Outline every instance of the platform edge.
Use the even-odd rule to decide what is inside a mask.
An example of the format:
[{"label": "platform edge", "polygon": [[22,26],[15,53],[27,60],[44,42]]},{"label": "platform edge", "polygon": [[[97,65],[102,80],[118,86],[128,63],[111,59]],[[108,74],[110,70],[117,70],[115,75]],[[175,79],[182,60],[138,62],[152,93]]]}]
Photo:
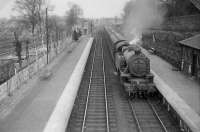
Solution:
[{"label": "platform edge", "polygon": [[70,78],[66,85],[64,90],[55,107],[49,119],[44,128],[43,132],[65,132],[66,126],[67,128],[68,121],[70,117],[73,107],[75,100],[82,78],[89,54],[92,46],[93,40],[93,38],[90,38],[75,68],[74,69],[73,73],[72,73]]}]

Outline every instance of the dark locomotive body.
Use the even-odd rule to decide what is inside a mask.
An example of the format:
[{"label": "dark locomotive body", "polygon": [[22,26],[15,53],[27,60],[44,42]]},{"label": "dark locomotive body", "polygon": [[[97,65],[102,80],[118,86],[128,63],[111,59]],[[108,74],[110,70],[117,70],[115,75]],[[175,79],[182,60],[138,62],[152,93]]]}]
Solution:
[{"label": "dark locomotive body", "polygon": [[151,74],[150,69],[150,60],[141,52],[141,48],[137,45],[131,45],[125,40],[121,40],[118,38],[122,38],[121,36],[117,38],[117,37],[112,35],[111,38],[114,43],[112,46],[112,55],[115,65],[117,71],[121,81],[127,94],[134,97],[137,96],[147,96],[147,95],[155,93],[156,89],[153,80],[154,76]]}]

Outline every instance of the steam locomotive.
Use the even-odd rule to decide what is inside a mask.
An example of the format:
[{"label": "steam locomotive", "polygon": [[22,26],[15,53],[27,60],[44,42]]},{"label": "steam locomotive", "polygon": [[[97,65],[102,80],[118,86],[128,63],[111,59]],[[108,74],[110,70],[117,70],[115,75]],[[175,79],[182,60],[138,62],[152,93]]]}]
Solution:
[{"label": "steam locomotive", "polygon": [[137,45],[136,44],[132,45],[127,41],[122,39],[123,37],[110,32],[109,33],[109,34],[113,43],[112,47],[110,47],[112,53],[112,57],[114,61],[116,69],[117,72],[120,77],[121,82],[123,85],[125,90],[129,97],[134,97],[138,96],[141,97],[145,97],[150,94],[154,94],[156,91],[155,86],[153,80],[154,76],[151,74],[150,69],[150,60],[142,53],[141,48]]}]

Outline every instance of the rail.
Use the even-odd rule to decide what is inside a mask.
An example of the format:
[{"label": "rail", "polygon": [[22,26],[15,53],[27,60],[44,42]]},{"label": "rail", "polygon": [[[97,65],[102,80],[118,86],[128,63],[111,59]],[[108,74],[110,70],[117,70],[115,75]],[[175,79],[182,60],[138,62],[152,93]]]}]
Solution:
[{"label": "rail", "polygon": [[[152,121],[151,122],[155,122],[153,121],[154,119],[156,120],[157,118],[157,121],[155,121],[156,123],[157,124],[153,126],[156,126],[158,123],[160,127],[157,127],[154,129],[158,130],[156,129],[161,129],[165,132],[169,132],[168,131],[166,127],[162,121],[153,105],[149,100],[143,100],[141,99],[140,101],[136,100],[135,102],[136,102],[141,106],[145,105],[143,104],[148,104],[144,106],[148,106],[148,109],[145,107],[147,109],[143,110],[140,108],[140,112],[144,111],[146,112],[149,114],[147,116],[151,117],[151,116],[155,118],[150,120]],[[142,122],[142,120],[141,116],[144,116],[136,113],[136,109],[138,109],[139,110],[135,104],[135,108],[133,104],[134,102],[135,101],[130,101],[130,100],[128,101],[131,108],[133,117],[136,122],[136,125],[139,132],[144,132],[146,127],[147,128],[149,128],[150,130],[151,126],[149,125],[149,126],[147,125],[147,127],[145,126],[141,126],[146,123],[146,124],[148,124],[147,121],[148,123],[148,120],[144,120],[147,122],[143,123],[145,122]],[[143,112],[142,114],[144,114],[146,116]],[[146,111],[151,111],[149,112]]]},{"label": "rail", "polygon": [[102,53],[103,69],[104,83],[105,96],[106,108],[106,116],[107,128],[107,132],[109,132],[110,128],[109,127],[109,118],[108,105],[107,92],[106,80],[105,73],[105,68],[104,55],[104,51],[102,45],[102,37],[100,40],[101,43]]},{"label": "rail", "polygon": [[81,132],[84,132],[85,125],[86,119],[87,114],[88,106],[89,99],[91,86],[92,78],[94,67],[94,61],[96,53],[96,45],[95,47],[93,56],[92,65],[91,72],[90,73],[90,77],[88,90],[86,102],[86,106],[84,114],[84,117],[82,125]]},{"label": "rail", "polygon": [[[94,75],[95,78],[95,75],[96,77],[94,68],[95,62],[95,57],[96,59],[98,58],[97,51],[97,45],[96,43],[94,50],[94,52],[92,60],[92,67],[90,72],[89,83],[87,94],[87,97],[85,107],[83,120],[81,128],[81,132],[84,132],[87,127],[86,124],[86,122],[88,114],[89,108],[88,109],[89,105],[90,101],[89,101],[91,96],[92,96],[91,92],[92,90],[92,86],[94,85],[92,81]],[[103,81],[104,94],[105,108],[106,124],[106,131],[108,132],[110,131],[109,122],[109,117],[108,106],[107,91],[106,82],[105,69],[104,54],[103,47],[102,38],[100,38],[97,40],[101,43],[99,43],[101,47],[101,59],[102,63]]]},{"label": "rail", "polygon": [[156,110],[152,104],[148,99],[147,101],[153,111],[155,115],[162,127],[164,131],[164,132],[168,132],[167,129],[159,116]]},{"label": "rail", "polygon": [[142,132],[142,130],[138,119],[134,108],[133,105],[129,99],[129,104],[130,104],[133,116],[136,121],[136,124],[139,132]]}]

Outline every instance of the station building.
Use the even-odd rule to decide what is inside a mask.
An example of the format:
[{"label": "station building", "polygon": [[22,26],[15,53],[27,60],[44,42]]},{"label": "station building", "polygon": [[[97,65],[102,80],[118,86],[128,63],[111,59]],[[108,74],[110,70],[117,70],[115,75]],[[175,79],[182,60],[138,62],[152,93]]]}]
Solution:
[{"label": "station building", "polygon": [[195,77],[200,81],[200,34],[194,36],[181,41],[179,41],[181,49],[181,69],[183,72]]}]

